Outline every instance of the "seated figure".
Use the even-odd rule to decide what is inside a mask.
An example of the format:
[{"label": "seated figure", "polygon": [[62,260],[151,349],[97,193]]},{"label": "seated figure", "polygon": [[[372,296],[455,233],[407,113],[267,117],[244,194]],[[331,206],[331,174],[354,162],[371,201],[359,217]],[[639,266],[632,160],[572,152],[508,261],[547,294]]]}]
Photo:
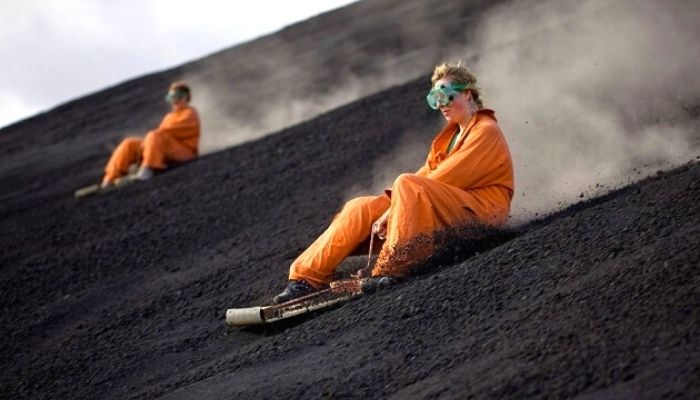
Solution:
[{"label": "seated figure", "polygon": [[[508,220],[514,187],[514,177],[511,156],[505,139],[498,125],[494,111],[483,107],[475,76],[465,67],[459,64],[442,64],[435,68],[432,78],[432,87],[427,98],[430,107],[441,112],[448,124],[434,137],[425,163],[417,172],[398,175],[390,189],[377,196],[358,197],[347,202],[325,231],[291,264],[287,288],[272,300],[278,304],[312,293],[326,286],[331,280],[338,265],[373,234],[384,240],[376,263],[371,271],[372,280],[389,281],[408,275],[415,266],[428,258],[434,250],[433,234],[439,230],[465,225],[500,226]],[[409,246],[421,241],[420,246]]]},{"label": "seated figure", "polygon": [[117,179],[127,175],[132,164],[138,164],[139,168],[135,178],[139,180],[146,180],[151,178],[155,171],[165,169],[169,163],[177,163],[189,161],[197,157],[200,132],[200,123],[197,111],[189,105],[191,98],[191,90],[184,82],[175,82],[170,87],[166,100],[171,104],[172,110],[166,114],[158,128],[148,132],[145,138],[135,137],[129,137],[124,139],[113,153],[105,168],[105,173],[101,185],[103,189],[114,184]]}]

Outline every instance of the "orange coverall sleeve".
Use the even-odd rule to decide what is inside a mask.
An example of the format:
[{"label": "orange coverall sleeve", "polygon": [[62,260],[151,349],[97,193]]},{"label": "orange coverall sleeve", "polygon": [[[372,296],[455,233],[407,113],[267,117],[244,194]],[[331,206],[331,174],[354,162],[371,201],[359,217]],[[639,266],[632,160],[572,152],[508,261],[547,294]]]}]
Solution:
[{"label": "orange coverall sleeve", "polygon": [[427,173],[427,177],[465,190],[478,188],[496,183],[501,183],[505,186],[512,186],[512,182],[508,182],[507,168],[511,162],[507,145],[496,124],[486,123],[474,127],[460,147],[433,170]]},{"label": "orange coverall sleeve", "polygon": [[196,111],[191,108],[187,108],[181,111],[169,113],[163,120],[157,130],[174,138],[182,141],[198,137],[200,132],[200,125],[199,118]]}]

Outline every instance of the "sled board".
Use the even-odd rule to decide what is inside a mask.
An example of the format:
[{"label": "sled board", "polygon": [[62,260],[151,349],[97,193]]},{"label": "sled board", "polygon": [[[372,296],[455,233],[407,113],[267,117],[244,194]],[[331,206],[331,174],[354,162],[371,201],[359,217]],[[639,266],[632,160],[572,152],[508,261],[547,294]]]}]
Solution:
[{"label": "sled board", "polygon": [[136,175],[129,175],[124,177],[117,179],[113,185],[108,186],[104,188],[99,184],[95,184],[81,188],[76,190],[74,194],[75,198],[81,198],[88,197],[93,195],[107,193],[131,184],[132,183],[137,181]]},{"label": "sled board", "polygon": [[226,310],[226,321],[229,326],[237,326],[239,327],[272,323],[292,317],[327,308],[340,303],[345,302],[355,297],[362,295],[361,284],[359,280],[355,279],[332,282],[329,288],[283,303],[275,305],[244,308],[234,308]]}]

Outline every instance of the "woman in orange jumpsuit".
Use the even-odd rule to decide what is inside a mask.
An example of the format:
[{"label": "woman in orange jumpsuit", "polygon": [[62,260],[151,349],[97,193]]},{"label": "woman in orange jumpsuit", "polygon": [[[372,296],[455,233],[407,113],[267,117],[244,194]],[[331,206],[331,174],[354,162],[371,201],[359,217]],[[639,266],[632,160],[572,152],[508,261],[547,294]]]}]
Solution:
[{"label": "woman in orange jumpsuit", "polygon": [[499,226],[507,221],[514,188],[513,168],[510,153],[493,111],[483,108],[474,76],[465,66],[443,63],[435,68],[432,78],[432,88],[427,97],[429,105],[442,113],[448,123],[434,138],[425,164],[415,173],[401,174],[383,195],[354,198],[346,203],[323,234],[291,264],[288,287],[272,300],[276,303],[285,302],[320,289],[329,283],[337,266],[373,233],[385,240],[376,263],[371,272],[372,277],[404,277],[413,266],[427,258],[433,249],[431,245],[405,247],[414,239],[428,237],[430,243],[433,233],[441,229],[462,224],[475,224]]},{"label": "woman in orange jumpsuit", "polygon": [[155,170],[166,169],[166,162],[185,162],[197,157],[200,132],[200,124],[197,112],[189,103],[191,99],[191,90],[187,85],[181,82],[175,82],[170,87],[166,99],[171,105],[172,109],[164,118],[158,128],[149,132],[145,138],[129,137],[123,140],[113,153],[105,168],[105,174],[102,181],[102,187],[106,187],[112,184],[119,178],[127,175],[131,164],[139,163],[140,165],[136,178],[140,180],[146,180],[151,178]]}]

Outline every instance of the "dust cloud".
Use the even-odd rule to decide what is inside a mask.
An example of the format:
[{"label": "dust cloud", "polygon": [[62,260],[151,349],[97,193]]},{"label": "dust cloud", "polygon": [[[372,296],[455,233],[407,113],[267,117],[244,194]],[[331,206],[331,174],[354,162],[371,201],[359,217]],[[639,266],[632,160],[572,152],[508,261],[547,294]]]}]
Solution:
[{"label": "dust cloud", "polygon": [[700,59],[700,23],[700,3],[683,1],[631,1],[617,2],[589,0],[584,2],[535,1],[510,3],[491,12],[480,26],[478,44],[480,59],[473,67],[485,92],[486,106],[494,108],[509,142],[516,172],[516,194],[512,208],[513,222],[517,223],[640,178],[662,169],[689,161],[700,154],[700,134],[697,121],[688,116],[687,109],[700,101],[700,82],[697,78],[697,64]]},{"label": "dust cloud", "polygon": [[[201,61],[195,70],[187,70],[183,78],[191,84],[195,93],[194,105],[198,107],[203,120],[202,152],[207,153],[259,138],[320,115],[340,106],[424,75],[451,51],[464,46],[459,38],[452,43],[443,39],[451,35],[444,26],[462,26],[461,13],[455,11],[466,7],[456,2],[445,7],[435,7],[435,2],[397,2],[395,7],[387,8],[386,2],[359,2],[323,18],[290,28]],[[353,21],[344,28],[341,21]],[[443,24],[433,23],[438,17]],[[385,14],[391,8],[391,15]]]},{"label": "dust cloud", "polygon": [[[237,81],[228,84],[235,89],[228,90],[222,89],[222,85],[211,81],[211,75],[200,76],[194,75],[185,78],[196,91],[193,103],[199,111],[203,125],[203,133],[200,144],[201,153],[209,153],[262,137],[318,116],[343,105],[422,75],[428,67],[426,63],[406,62],[405,57],[380,59],[373,63],[371,74],[356,74],[347,66],[340,66],[331,73],[327,71],[323,73],[315,72],[289,62],[294,59],[292,55],[277,54],[274,61],[258,59],[256,75],[261,79],[249,79],[242,77]],[[259,85],[278,85],[278,90],[261,89]],[[235,109],[226,108],[227,104],[243,104]],[[280,73],[280,64],[284,65],[284,72]],[[411,62],[418,56],[410,55]]]},{"label": "dust cloud", "polygon": [[[700,101],[700,82],[697,78],[696,66],[700,56],[697,39],[700,35],[700,3],[677,1],[661,4],[652,0],[617,2],[589,0],[581,2],[542,1],[514,2],[492,9],[479,24],[476,37],[464,38],[469,45],[449,55],[448,61],[466,60],[479,79],[486,107],[495,109],[510,146],[516,175],[516,191],[511,212],[511,224],[516,225],[647,176],[657,171],[685,163],[700,155],[699,121],[688,114]],[[406,142],[398,143],[393,152],[374,165],[372,186],[351,188],[350,195],[382,192],[399,173],[415,171],[423,163],[429,144]]]},{"label": "dust cloud", "polygon": [[[251,58],[249,70],[240,72],[228,82],[213,82],[211,72],[190,77],[204,126],[201,149],[205,153],[259,138],[378,91],[430,73],[436,62],[464,60],[479,78],[486,107],[495,109],[513,155],[517,187],[512,208],[512,224],[517,224],[656,172],[691,160],[700,154],[700,137],[697,119],[688,115],[700,102],[700,85],[695,68],[699,59],[700,3],[680,0],[661,2],[650,0],[613,2],[601,0],[571,1],[512,1],[489,9],[464,36],[455,35],[454,42],[441,40],[442,48],[421,42],[423,35],[404,25],[396,33],[407,37],[405,43],[422,43],[413,51],[405,51],[377,60],[360,74],[352,63],[352,54],[362,58],[363,49],[344,49],[348,62],[321,68],[310,64],[298,65],[288,60],[295,60],[294,50],[272,42],[274,57]],[[399,173],[415,171],[423,162],[430,144],[405,141],[371,167],[373,184],[349,189],[347,197],[381,192]],[[286,85],[273,92],[258,89],[263,85],[282,84]],[[235,110],[221,106],[227,104],[238,104]]]}]

